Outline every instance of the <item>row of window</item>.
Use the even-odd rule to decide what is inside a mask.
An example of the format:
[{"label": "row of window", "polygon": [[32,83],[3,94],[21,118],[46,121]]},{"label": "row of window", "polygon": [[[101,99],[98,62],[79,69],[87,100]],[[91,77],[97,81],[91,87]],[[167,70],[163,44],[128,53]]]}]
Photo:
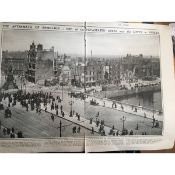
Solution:
[{"label": "row of window", "polygon": [[33,64],[29,63],[29,69],[32,69],[30,68],[35,69],[35,64]]}]

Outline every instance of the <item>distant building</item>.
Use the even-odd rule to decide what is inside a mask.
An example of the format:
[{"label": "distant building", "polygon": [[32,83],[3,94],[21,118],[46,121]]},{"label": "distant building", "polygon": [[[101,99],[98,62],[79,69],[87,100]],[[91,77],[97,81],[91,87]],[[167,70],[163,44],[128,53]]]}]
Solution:
[{"label": "distant building", "polygon": [[61,82],[65,84],[67,84],[71,83],[71,71],[69,67],[67,66],[63,66],[61,70],[61,73],[59,77],[59,81],[61,84]]},{"label": "distant building", "polygon": [[39,81],[40,80],[45,80],[53,78],[54,75],[53,70],[53,63],[55,56],[54,47],[51,47],[53,48],[46,50],[47,49],[43,49],[43,45],[42,44],[38,44],[37,47],[34,42],[30,45],[30,50],[28,51],[27,64],[26,79],[31,82],[35,83]]},{"label": "distant building", "polygon": [[143,79],[151,77],[160,77],[160,60],[151,56],[149,57],[145,57],[141,54],[137,56],[135,56],[127,54],[127,56],[122,58],[121,63],[120,71],[121,77],[121,79],[130,79],[130,80],[134,78]]},{"label": "distant building", "polygon": [[17,51],[15,52],[3,51],[2,53],[2,57],[1,70],[2,74],[6,75],[8,74],[8,70],[9,66],[11,66],[13,71],[13,75],[19,75],[17,76],[23,75],[24,75],[24,74],[26,70],[26,64],[27,52],[21,52]]},{"label": "distant building", "polygon": [[73,67],[71,71],[72,73],[71,77],[72,85],[78,86],[82,86],[81,87],[85,85],[88,86],[94,86],[102,84],[104,80],[103,64],[101,62],[93,60],[89,60],[86,65],[83,63],[78,63]]}]

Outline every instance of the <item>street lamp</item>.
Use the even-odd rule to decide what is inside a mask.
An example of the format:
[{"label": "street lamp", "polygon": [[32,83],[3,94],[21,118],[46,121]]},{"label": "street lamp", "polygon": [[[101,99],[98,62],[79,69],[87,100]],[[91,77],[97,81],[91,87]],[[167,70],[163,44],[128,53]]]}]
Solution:
[{"label": "street lamp", "polygon": [[153,97],[153,101],[152,99],[153,105],[153,117],[154,119],[154,114],[155,108],[154,110],[155,106],[154,108],[155,99],[154,101],[154,95]]},{"label": "street lamp", "polygon": [[127,118],[123,116],[120,120],[122,121],[123,125],[122,131],[126,130],[125,129],[125,126],[124,126],[126,119]]},{"label": "street lamp", "polygon": [[62,102],[63,100],[63,82],[62,84]]},{"label": "street lamp", "polygon": [[72,108],[74,102],[72,101],[72,97],[71,100],[69,103],[71,107],[70,113],[70,117],[73,117],[73,108],[72,110],[73,106]]},{"label": "street lamp", "polygon": [[62,137],[62,123],[60,119],[60,137]]}]

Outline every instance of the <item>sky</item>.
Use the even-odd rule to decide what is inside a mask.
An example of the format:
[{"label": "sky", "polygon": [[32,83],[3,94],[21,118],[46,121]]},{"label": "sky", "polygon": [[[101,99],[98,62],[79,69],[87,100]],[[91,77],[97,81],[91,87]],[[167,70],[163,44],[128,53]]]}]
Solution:
[{"label": "sky", "polygon": [[43,48],[45,49],[49,49],[53,46],[54,46],[56,53],[58,50],[58,53],[63,54],[65,53],[70,54],[78,54],[83,55],[84,51],[84,46],[83,41],[84,43],[83,33],[69,32],[65,32],[45,31],[35,31],[9,30],[5,30],[7,31],[3,31],[3,42],[2,46],[3,50],[14,51],[20,51],[29,50],[30,46],[30,44],[34,41],[35,44],[43,44]]},{"label": "sky", "polygon": [[138,35],[116,34],[105,34],[97,33],[99,34],[92,33],[88,33],[87,38],[87,53],[90,53],[92,49],[92,54],[97,56],[100,52],[101,55],[123,55],[130,54],[137,55],[141,54],[151,56],[149,55],[155,56],[159,56],[159,46],[160,48],[159,40],[159,36],[155,35]]},{"label": "sky", "polygon": [[[82,55],[83,57],[84,51],[84,36],[83,32],[71,32],[49,31],[35,31],[13,30],[7,30],[3,32],[3,50],[14,51],[20,51],[29,50],[30,45],[33,41],[37,44],[41,43],[45,49],[50,49],[53,45],[57,53],[63,54],[67,54]],[[159,56],[159,36],[155,35],[131,35],[121,34],[87,33],[86,39],[87,41],[87,56],[90,56],[92,50],[93,57],[94,56],[102,55],[106,56],[110,56],[131,54],[136,55],[141,54],[151,56],[149,55],[155,56]]]}]

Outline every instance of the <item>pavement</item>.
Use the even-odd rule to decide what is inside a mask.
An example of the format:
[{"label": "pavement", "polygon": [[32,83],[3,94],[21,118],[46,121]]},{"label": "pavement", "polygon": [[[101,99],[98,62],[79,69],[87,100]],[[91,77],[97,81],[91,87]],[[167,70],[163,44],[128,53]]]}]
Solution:
[{"label": "pavement", "polygon": [[[101,106],[115,110],[121,111],[125,113],[136,115],[140,116],[141,117],[152,119],[153,119],[153,115],[154,113],[154,118],[158,121],[163,121],[163,113],[159,114],[159,113],[160,112],[155,110],[153,114],[153,110],[145,108],[144,108],[141,106],[137,106],[129,104],[119,102],[115,101],[116,106],[115,108],[115,105],[113,105],[114,100],[107,99],[103,98],[103,99],[98,98],[88,95],[88,97],[85,101],[88,103],[90,103],[91,100],[95,100],[98,105]],[[137,108],[137,112],[136,113],[135,108]],[[123,110],[122,108],[121,106],[123,106]]]},{"label": "pavement", "polygon": [[[66,131],[64,132],[63,136],[77,136],[72,134],[72,126],[82,127],[82,135],[86,133],[88,135],[92,135],[91,132],[92,126],[94,129],[94,134],[98,136],[99,127],[96,127],[95,119],[97,118],[96,115],[99,111],[99,120],[105,120],[105,133],[107,136],[114,125],[115,129],[114,132],[120,131],[119,132],[120,135],[122,128],[122,122],[121,118],[124,116],[126,117],[125,128],[129,130],[133,130],[135,135],[140,135],[145,132],[149,135],[162,135],[163,120],[163,116],[156,113],[154,115],[155,119],[159,121],[160,128],[152,128],[152,118],[153,114],[151,110],[146,111],[146,117],[143,116],[145,111],[141,106],[137,108],[137,112],[134,112],[131,105],[123,103],[124,110],[121,109],[121,103],[117,101],[117,108],[112,108],[113,100],[103,99],[98,99],[90,96],[86,99],[85,104],[83,100],[76,98],[70,98],[68,95],[68,88],[65,87],[63,90],[63,99],[62,103],[63,107],[63,111],[65,112],[65,116],[63,119],[60,114],[61,113],[59,109],[59,116],[55,117],[54,125],[50,118],[51,113],[56,114],[56,111],[51,111],[49,104],[47,108],[47,112],[46,114],[43,110],[42,115],[38,116],[35,111],[29,112],[31,113],[26,113],[25,109],[21,110],[21,106],[18,107],[18,105],[13,109],[15,114],[15,118],[20,118],[20,120],[25,120],[21,125],[17,128],[21,128],[25,131],[25,126],[29,129],[25,132],[27,133],[25,137],[53,137],[59,137],[59,128],[58,130],[60,120],[62,120],[64,125],[70,125],[70,127],[66,127]],[[62,92],[60,87],[40,87],[32,86],[26,88],[27,92],[41,91],[46,92],[52,92],[53,96],[59,95],[62,99]],[[70,117],[69,115],[71,108],[70,101],[73,101],[72,107],[74,111],[80,114],[80,122],[76,116]],[[99,105],[97,106],[90,105],[90,99],[94,98]],[[92,124],[90,124],[91,117],[93,120]],[[0,114],[0,118],[4,117],[4,115]],[[37,131],[33,133],[29,130]],[[41,108],[44,110],[43,103]],[[21,118],[17,116],[22,114]],[[137,124],[139,129],[136,129]],[[22,111],[25,111],[24,114]],[[22,115],[24,118],[22,119]],[[29,120],[35,121],[33,122]],[[28,128],[32,126],[32,128]],[[25,117],[24,116],[29,116]]]},{"label": "pavement", "polygon": [[[73,123],[75,123],[91,131],[93,126],[94,132],[98,133],[99,131],[100,126],[97,127],[96,124],[95,120],[94,122],[93,120],[91,124],[90,121],[90,119],[86,119],[83,115],[83,117],[80,116],[79,121],[75,114],[71,117],[70,118],[70,114],[66,112],[63,113],[65,113],[64,118],[65,119]],[[56,115],[56,111],[55,110],[51,110],[51,105],[49,104],[47,104],[47,113],[48,111],[51,115],[52,114]],[[109,135],[111,129],[112,128],[108,126],[104,126],[105,134],[108,135]],[[41,109],[44,110],[45,108],[43,102],[41,105]],[[115,129],[113,131],[115,134],[118,130],[119,135],[121,132],[119,130]],[[59,108],[59,112],[58,115],[61,116],[61,111]],[[63,118],[62,116],[61,118]]]},{"label": "pavement", "polygon": [[[0,118],[2,125],[2,126],[4,126],[0,129],[0,137],[3,138],[7,138],[11,137],[7,135],[3,136],[2,131],[3,127],[7,127],[5,128],[10,128],[14,127],[15,129],[15,133],[19,132],[17,131],[22,131],[25,138],[44,138],[59,137],[60,135],[60,130],[59,125],[60,127],[60,120],[62,123],[62,137],[84,137],[85,133],[87,134],[85,135],[91,135],[91,131],[90,131],[83,127],[75,123],[73,123],[69,121],[58,116],[56,117],[55,118],[54,123],[51,118],[51,114],[47,113],[43,111],[40,115],[34,111],[26,111],[26,108],[22,108],[20,104],[18,102],[17,105],[13,107],[10,107],[10,108],[12,112],[12,117],[10,118],[4,118],[4,110],[0,110]],[[80,133],[72,133],[72,128],[75,127],[76,125],[76,128],[80,127]],[[3,103],[6,109],[8,102],[7,104],[7,100],[6,99]],[[95,135],[99,135],[96,132]]]},{"label": "pavement", "polygon": [[[123,111],[119,108],[112,108],[112,101],[109,100],[108,106],[104,106],[103,101],[100,102],[101,105],[96,106],[90,105],[90,104],[87,100],[85,104],[84,102],[85,101],[78,98],[70,98],[70,96],[68,96],[68,91],[66,87],[63,92],[63,101],[62,103],[64,107],[63,108],[64,112],[66,110],[68,115],[71,109],[70,105],[70,101],[74,102],[73,103],[72,107],[75,112],[79,113],[82,118],[90,120],[92,117],[94,122],[96,119],[96,115],[99,111],[100,114],[98,119],[106,121],[105,122],[105,126],[112,128],[114,125],[116,132],[117,130],[121,131],[122,129],[122,123],[121,119],[124,115],[126,117],[125,126],[125,128],[129,130],[133,130],[135,135],[139,135],[143,134],[141,133],[146,131],[147,135],[160,135],[162,134],[163,122],[161,121],[161,117],[163,118],[163,116],[161,116],[159,120],[158,118],[159,123],[159,127],[157,128],[152,127],[152,114],[154,114],[150,112],[150,119],[147,115],[147,118],[143,117],[143,111],[138,109],[138,113],[133,112],[131,106],[128,105],[128,111]],[[40,89],[44,92],[52,92],[52,95],[55,96],[60,95],[58,96],[62,97],[62,92],[60,88],[58,87],[51,87],[53,88],[47,87]],[[138,123],[139,129],[137,130],[135,129],[136,127]],[[36,91],[38,90],[34,88],[33,88],[32,89]],[[156,114],[155,117],[156,119]]]}]

